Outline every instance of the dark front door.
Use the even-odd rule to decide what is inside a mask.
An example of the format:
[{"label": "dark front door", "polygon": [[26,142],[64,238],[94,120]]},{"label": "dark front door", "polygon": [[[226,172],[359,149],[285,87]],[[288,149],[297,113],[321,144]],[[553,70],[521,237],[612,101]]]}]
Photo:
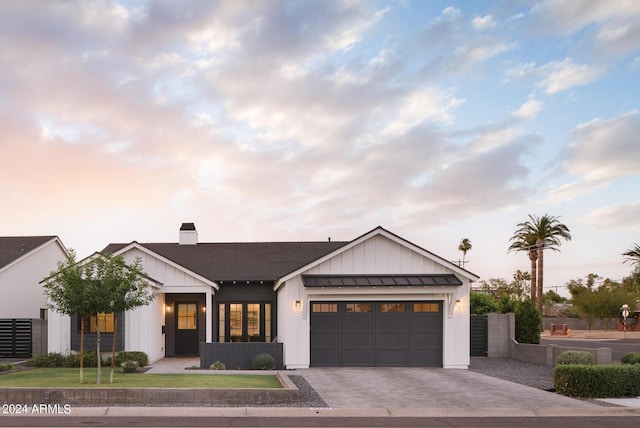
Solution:
[{"label": "dark front door", "polygon": [[176,304],[176,355],[197,355],[199,346],[198,323],[198,306],[197,302],[181,302]]}]

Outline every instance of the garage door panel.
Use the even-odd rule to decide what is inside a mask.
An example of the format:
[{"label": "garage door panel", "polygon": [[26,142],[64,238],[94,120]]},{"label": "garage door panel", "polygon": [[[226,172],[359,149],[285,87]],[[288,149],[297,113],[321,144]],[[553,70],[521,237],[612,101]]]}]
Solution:
[{"label": "garage door panel", "polygon": [[410,362],[410,366],[425,367],[442,367],[442,355],[441,350],[437,349],[432,350],[428,350],[412,351],[410,353],[411,358]]},{"label": "garage door panel", "polygon": [[376,353],[376,360],[377,366],[385,367],[390,367],[407,366],[409,362],[408,359],[408,353],[406,350],[402,350],[384,349],[386,350],[379,349]]},{"label": "garage door panel", "polygon": [[395,315],[390,317],[386,315],[377,317],[376,320],[375,327],[376,327],[375,331],[379,333],[389,333],[406,332],[407,330],[408,324],[406,316],[400,316],[404,314],[393,314]]},{"label": "garage door panel", "polygon": [[375,343],[375,334],[343,334],[342,339],[342,349],[367,350],[374,349]]},{"label": "garage door panel", "polygon": [[368,316],[345,314],[342,320],[342,333],[371,333],[371,326],[374,319],[372,315]]},{"label": "garage door panel", "polygon": [[411,302],[366,302],[312,302],[312,307],[324,308],[319,312],[311,311],[311,366],[425,366],[442,367],[442,346],[443,322],[441,302],[422,302],[418,304]]},{"label": "garage door panel", "polygon": [[355,351],[343,350],[342,355],[342,366],[363,367],[370,367],[375,366],[375,354],[372,349],[370,352],[364,353],[361,351]]},{"label": "garage door panel", "polygon": [[408,335],[404,334],[389,334],[384,333],[376,335],[376,347],[382,349],[403,349],[407,348],[409,342],[408,339]]}]

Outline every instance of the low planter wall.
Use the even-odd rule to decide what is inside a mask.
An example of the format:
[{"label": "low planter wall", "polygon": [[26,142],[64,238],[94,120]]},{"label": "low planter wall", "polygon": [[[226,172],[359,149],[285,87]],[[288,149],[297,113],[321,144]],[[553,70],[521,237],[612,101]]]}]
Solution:
[{"label": "low planter wall", "polygon": [[276,364],[276,369],[283,369],[283,344],[271,342],[222,342],[204,343],[200,343],[200,368],[204,369],[208,369],[215,361],[219,361],[225,364],[227,370],[246,370],[251,369],[251,360],[258,354],[266,353],[273,356]]},{"label": "low planter wall", "polygon": [[0,388],[0,403],[27,405],[42,404],[59,405],[94,406],[158,405],[187,406],[195,405],[204,406],[227,405],[247,406],[252,405],[265,405],[295,402],[299,397],[299,390],[287,376],[279,373],[278,377],[284,388],[243,388],[221,389],[187,388],[36,388]]},{"label": "low planter wall", "polygon": [[583,351],[591,353],[594,357],[596,364],[612,364],[612,353],[611,348],[599,347],[601,348],[587,348],[559,346],[551,344],[547,345],[535,344],[521,344],[512,339],[511,346],[511,352],[510,357],[517,360],[550,366],[555,366],[557,360],[560,354],[565,351]]}]

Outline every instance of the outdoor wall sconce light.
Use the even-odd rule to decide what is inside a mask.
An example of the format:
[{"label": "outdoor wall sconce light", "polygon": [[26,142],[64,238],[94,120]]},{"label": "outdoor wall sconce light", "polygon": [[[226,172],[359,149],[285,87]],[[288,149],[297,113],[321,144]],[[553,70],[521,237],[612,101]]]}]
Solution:
[{"label": "outdoor wall sconce light", "polygon": [[295,303],[295,309],[298,311],[300,311],[302,306],[302,302],[300,300],[296,300]]},{"label": "outdoor wall sconce light", "polygon": [[165,309],[167,313],[170,313],[171,311],[171,305],[165,305]]},{"label": "outdoor wall sconce light", "polygon": [[202,306],[202,312],[205,313],[206,311],[206,306]]}]

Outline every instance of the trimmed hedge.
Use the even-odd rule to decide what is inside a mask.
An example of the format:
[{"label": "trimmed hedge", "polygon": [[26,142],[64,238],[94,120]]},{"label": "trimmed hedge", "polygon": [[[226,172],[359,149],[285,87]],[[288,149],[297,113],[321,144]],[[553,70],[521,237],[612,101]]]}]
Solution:
[{"label": "trimmed hedge", "polygon": [[586,351],[566,351],[561,353],[555,363],[559,365],[564,364],[574,364],[591,365],[595,365],[596,363],[595,359],[591,353]]},{"label": "trimmed hedge", "polygon": [[634,396],[640,396],[640,365],[619,364],[603,365],[576,365],[567,364],[555,366],[553,380],[556,391],[561,394],[569,396],[603,398]]},{"label": "trimmed hedge", "polygon": [[[26,363],[28,366],[40,368],[51,367],[59,367],[78,368],[80,364],[79,354],[75,353],[66,355],[59,353],[50,353],[46,354],[40,354],[35,356]],[[121,352],[116,354],[116,365],[120,366],[123,362],[132,361],[136,361],[139,367],[143,367],[147,365],[148,361],[148,357],[145,352],[135,351]],[[84,367],[97,367],[98,358],[96,351],[86,351],[84,354]],[[111,366],[111,359],[110,357],[102,361],[102,366]]]},{"label": "trimmed hedge", "polygon": [[636,364],[640,364],[640,353],[626,353],[622,358],[621,360],[622,364],[629,364],[633,365]]}]

